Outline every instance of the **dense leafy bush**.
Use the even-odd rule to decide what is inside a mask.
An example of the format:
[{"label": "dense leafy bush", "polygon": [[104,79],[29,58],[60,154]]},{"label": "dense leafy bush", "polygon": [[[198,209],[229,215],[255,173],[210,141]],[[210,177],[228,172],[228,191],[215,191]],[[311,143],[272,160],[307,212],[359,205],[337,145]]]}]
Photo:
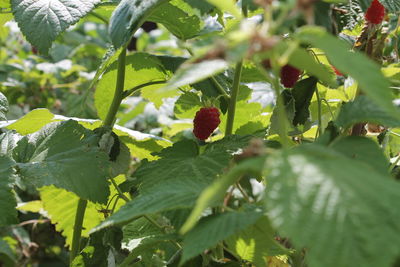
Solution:
[{"label": "dense leafy bush", "polygon": [[240,0],[126,0],[118,1],[84,0],[0,0],[0,92],[0,209],[0,266],[325,266],[398,266],[400,262],[400,211],[399,158],[400,146],[400,112],[397,106],[400,86],[399,42],[400,4],[397,0],[323,0]]}]

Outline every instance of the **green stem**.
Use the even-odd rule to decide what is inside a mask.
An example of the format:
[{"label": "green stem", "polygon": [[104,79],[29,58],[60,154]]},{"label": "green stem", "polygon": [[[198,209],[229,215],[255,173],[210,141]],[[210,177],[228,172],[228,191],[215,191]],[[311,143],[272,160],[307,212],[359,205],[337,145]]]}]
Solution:
[{"label": "green stem", "polygon": [[317,99],[318,109],[318,127],[316,135],[316,138],[318,135],[318,137],[322,135],[322,105],[320,96],[317,86],[315,91]]},{"label": "green stem", "polygon": [[229,99],[228,114],[226,128],[225,132],[225,136],[231,135],[233,130],[233,126],[236,108],[237,97],[239,92],[242,69],[243,61],[239,61],[236,65],[234,78],[233,83],[230,100]]},{"label": "green stem", "polygon": [[[123,94],[125,74],[125,66],[126,52],[126,48],[123,48],[121,53],[118,59],[118,69],[116,87],[113,100],[103,125],[108,126],[112,128],[114,123],[116,114],[123,98]],[[84,216],[87,204],[87,200],[82,199],[80,198],[78,202],[77,211],[76,211],[72,243],[70,255],[70,263],[77,256],[80,250],[79,246],[80,246],[81,235]]]},{"label": "green stem", "polygon": [[76,213],[74,226],[73,233],[73,238],[71,247],[70,258],[70,264],[78,254],[80,250],[81,232],[82,232],[84,215],[87,204],[87,200],[79,199],[78,202]]},{"label": "green stem", "polygon": [[123,48],[118,58],[118,67],[116,87],[113,99],[107,115],[105,120],[104,121],[104,126],[108,126],[113,127],[115,121],[115,117],[116,115],[122,100],[123,100],[124,81],[125,79],[125,70],[126,52],[126,48]]}]

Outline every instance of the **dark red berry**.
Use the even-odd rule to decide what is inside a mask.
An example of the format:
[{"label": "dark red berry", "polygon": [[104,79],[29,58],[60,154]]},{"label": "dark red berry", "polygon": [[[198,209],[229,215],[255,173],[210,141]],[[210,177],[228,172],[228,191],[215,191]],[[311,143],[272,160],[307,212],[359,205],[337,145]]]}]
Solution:
[{"label": "dark red berry", "polygon": [[196,137],[201,140],[206,140],[214,131],[218,126],[220,124],[220,120],[219,117],[220,113],[218,109],[214,107],[202,107],[196,114],[193,123],[194,123],[194,127],[193,132]]},{"label": "dark red berry", "polygon": [[367,10],[365,16],[366,21],[367,21],[372,24],[378,24],[382,23],[383,20],[385,15],[385,9],[383,5],[377,0],[373,0],[370,6]]},{"label": "dark red berry", "polygon": [[292,66],[287,64],[288,65],[283,66],[280,73],[280,80],[283,86],[287,88],[292,88],[299,79],[301,74],[301,71],[298,69]]}]

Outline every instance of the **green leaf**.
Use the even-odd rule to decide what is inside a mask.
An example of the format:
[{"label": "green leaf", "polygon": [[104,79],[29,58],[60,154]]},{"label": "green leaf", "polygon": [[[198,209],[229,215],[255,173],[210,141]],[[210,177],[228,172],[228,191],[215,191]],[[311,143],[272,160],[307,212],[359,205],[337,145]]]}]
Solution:
[{"label": "green leaf", "polygon": [[249,261],[255,264],[255,266],[266,266],[265,258],[268,256],[273,256],[278,255],[287,254],[288,251],[277,243],[274,239],[275,231],[272,227],[270,222],[267,217],[263,216],[254,224],[250,226],[236,234],[230,237],[225,241],[230,249],[234,252],[243,260]]},{"label": "green leaf", "polygon": [[[241,127],[245,125],[250,121],[262,123],[266,128],[268,121],[266,117],[261,116],[262,107],[260,103],[254,102],[242,101],[238,101],[236,105],[236,110],[234,122],[233,127],[233,132],[237,133],[236,131]],[[227,114],[224,114],[221,119],[221,123],[219,126],[220,131],[224,133],[226,128]]]},{"label": "green leaf", "polygon": [[291,150],[277,153],[268,157],[266,167],[268,185],[265,200],[269,218],[273,225],[283,236],[287,236],[297,248],[307,247],[307,261],[309,267],[320,266],[346,266],[350,265],[370,267],[381,266],[389,266],[400,251],[397,246],[387,246],[387,244],[396,244],[400,242],[400,227],[398,223],[400,216],[398,210],[393,208],[393,203],[400,202],[400,185],[390,178],[379,173],[361,161],[352,159],[328,148],[315,145],[303,145]]},{"label": "green leaf", "polygon": [[201,104],[200,98],[196,93],[192,92],[185,92],[185,93],[181,95],[175,103],[174,110],[175,116],[180,119],[187,118],[194,118],[197,111],[202,107],[202,102]]},{"label": "green leaf", "polygon": [[54,115],[49,110],[45,109],[36,109],[31,111],[16,121],[6,126],[7,129],[11,129],[16,131],[22,135],[24,135],[36,132],[47,124],[53,121]]},{"label": "green leaf", "polygon": [[225,11],[230,13],[239,19],[243,17],[242,16],[240,10],[236,7],[235,2],[234,0],[227,0],[223,1],[217,0],[206,0],[211,4],[212,4],[218,8],[222,11],[225,12]]},{"label": "green leaf", "polygon": [[26,136],[19,141],[14,151],[14,157],[18,163],[18,174],[26,181],[38,187],[49,185],[53,185],[73,192],[82,198],[97,202],[104,203],[107,199],[109,192],[107,179],[110,174],[110,165],[107,154],[101,152],[98,146],[97,139],[92,132],[86,129],[75,121],[70,120],[65,122],[58,122],[49,124],[37,132]]},{"label": "green leaf", "polygon": [[[168,79],[169,75],[169,71],[165,69],[160,60],[155,56],[145,53],[136,53],[126,58],[126,64],[125,77],[124,90],[128,90],[147,83],[155,81],[163,81]],[[101,119],[104,119],[111,104],[113,95],[115,90],[117,68],[118,62],[114,61],[103,75],[96,88],[95,97],[95,104],[98,114]],[[162,85],[154,85],[150,88],[153,92],[157,88],[162,87]],[[158,98],[162,99],[159,95]]]},{"label": "green leaf", "polygon": [[140,192],[139,196],[129,202],[95,229],[98,230],[111,225],[126,223],[139,216],[164,211],[180,208],[189,208],[195,203],[196,199],[201,192],[228,164],[230,158],[230,154],[224,151],[207,151],[200,155],[198,149],[196,142],[187,140],[179,142],[157,154],[161,159],[152,162],[144,161],[140,167],[136,170],[135,175],[141,183],[139,188]]},{"label": "green leaf", "polygon": [[314,57],[309,53],[303,49],[297,47],[291,54],[289,60],[289,64],[301,70],[305,70],[311,75],[316,77],[323,83],[329,86],[333,87],[337,87],[336,82],[336,76],[333,72],[329,71],[328,67],[316,61]]},{"label": "green leaf", "polygon": [[310,77],[301,81],[296,83],[296,84],[292,90],[292,95],[294,99],[295,109],[295,114],[293,120],[293,125],[296,126],[299,124],[304,125],[308,119],[310,115],[309,107],[313,95],[316,89],[317,84],[318,80],[314,77]]},{"label": "green leaf", "polygon": [[7,131],[1,134],[0,135],[0,155],[7,155],[11,157],[12,157],[13,150],[16,146],[18,141],[22,138],[22,136],[12,131]]},{"label": "green leaf", "polygon": [[9,105],[6,97],[1,93],[0,94],[0,120],[6,120],[6,116],[5,116],[9,109]]},{"label": "green leaf", "polygon": [[262,214],[261,210],[247,209],[249,210],[228,212],[216,215],[212,215],[201,219],[197,226],[195,227],[184,236],[183,250],[181,262],[184,262],[203,252],[205,250],[214,246],[219,242],[254,223],[260,218]]},{"label": "green leaf", "polygon": [[52,43],[56,38],[56,37],[70,26],[77,22],[94,8],[100,1],[98,0],[35,0],[11,0],[12,9],[14,17],[22,32],[30,43],[36,47],[40,52],[46,54]]},{"label": "green leaf", "polygon": [[330,62],[337,68],[353,77],[359,83],[360,89],[385,111],[393,113],[394,117],[400,116],[398,110],[393,106],[389,81],[384,77],[378,65],[359,52],[351,52],[350,49],[344,41],[342,41],[331,35],[321,28],[315,27],[307,26],[301,28],[296,35],[302,42],[310,44],[324,51]]},{"label": "green leaf", "polygon": [[[61,233],[66,239],[66,244],[71,246],[77,206],[78,205],[79,197],[73,193],[67,191],[63,189],[57,188],[54,186],[46,186],[39,189],[40,195],[43,205],[44,210],[46,210],[51,223],[55,225],[57,231]],[[83,224],[82,236],[87,237],[90,230],[100,223],[103,217],[94,203],[89,201],[86,208]]]},{"label": "green leaf", "polygon": [[400,120],[394,114],[389,112],[376,104],[366,96],[361,95],[356,98],[353,102],[346,103],[342,105],[340,112],[336,120],[336,125],[345,129],[351,126],[356,123],[367,122],[384,125],[388,127],[400,127]]},{"label": "green leaf", "polygon": [[4,267],[9,267],[16,266],[16,257],[13,252],[9,245],[4,239],[0,239],[0,261],[3,265],[4,263]]},{"label": "green leaf", "polygon": [[382,150],[377,143],[370,139],[365,137],[355,136],[350,136],[338,139],[333,142],[330,146],[335,150],[343,154],[352,159],[359,160],[369,165],[370,168],[382,174],[387,176],[389,173],[389,166],[390,164],[388,160],[385,156]]},{"label": "green leaf", "polygon": [[209,207],[215,205],[222,200],[225,194],[229,187],[237,181],[242,175],[250,173],[259,176],[265,160],[265,157],[260,157],[247,160],[235,166],[226,174],[219,179],[214,181],[214,182],[203,190],[197,200],[195,206],[192,211],[190,215],[187,219],[185,223],[180,230],[182,234],[186,233],[194,227],[204,210]]},{"label": "green leaf", "polygon": [[220,59],[213,59],[211,60],[207,60],[196,63],[185,63],[178,69],[176,73],[168,82],[166,86],[161,88],[156,91],[159,93],[176,89],[183,86],[199,82],[211,76],[213,76],[225,70],[229,67],[228,63],[224,60]]},{"label": "green leaf", "polygon": [[9,157],[5,155],[0,155],[0,196],[1,194],[0,203],[0,208],[2,212],[2,216],[0,218],[0,226],[6,226],[12,224],[17,223],[16,200],[14,194],[12,190],[12,185],[14,181],[14,175],[15,171],[14,170],[15,162]]},{"label": "green leaf", "polygon": [[396,0],[379,0],[381,3],[389,12],[394,13],[398,13],[400,10],[400,2]]},{"label": "green leaf", "polygon": [[148,20],[158,23],[162,24],[172,33],[180,39],[185,40],[192,38],[199,34],[203,27],[203,22],[198,11],[194,9],[188,4],[183,0],[172,0],[162,4],[148,17]]},{"label": "green leaf", "polygon": [[168,0],[148,0],[144,1],[140,0],[122,0],[114,11],[110,19],[109,32],[112,42],[115,48],[119,48],[123,46],[129,41],[131,37],[137,30],[149,15],[160,5],[166,2]]},{"label": "green leaf", "polygon": [[8,8],[12,5],[10,5],[10,1],[8,0],[0,0],[0,8],[5,8],[3,9]]}]

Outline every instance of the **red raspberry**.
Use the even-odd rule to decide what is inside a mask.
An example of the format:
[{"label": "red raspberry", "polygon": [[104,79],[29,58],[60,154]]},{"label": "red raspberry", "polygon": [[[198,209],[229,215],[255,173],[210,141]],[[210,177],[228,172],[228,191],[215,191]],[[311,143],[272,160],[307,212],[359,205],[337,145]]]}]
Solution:
[{"label": "red raspberry", "polygon": [[385,9],[383,5],[377,0],[373,0],[370,6],[367,10],[365,16],[366,21],[367,21],[372,24],[379,24],[382,22],[385,15]]},{"label": "red raspberry", "polygon": [[218,126],[220,122],[219,116],[220,114],[218,109],[214,107],[202,107],[196,114],[193,123],[194,123],[194,127],[193,132],[196,137],[201,140],[204,140],[208,138]]},{"label": "red raspberry", "polygon": [[292,66],[287,64],[288,65],[283,66],[280,73],[280,80],[282,84],[283,85],[287,88],[292,88],[299,79],[301,74],[301,71],[298,69]]}]

